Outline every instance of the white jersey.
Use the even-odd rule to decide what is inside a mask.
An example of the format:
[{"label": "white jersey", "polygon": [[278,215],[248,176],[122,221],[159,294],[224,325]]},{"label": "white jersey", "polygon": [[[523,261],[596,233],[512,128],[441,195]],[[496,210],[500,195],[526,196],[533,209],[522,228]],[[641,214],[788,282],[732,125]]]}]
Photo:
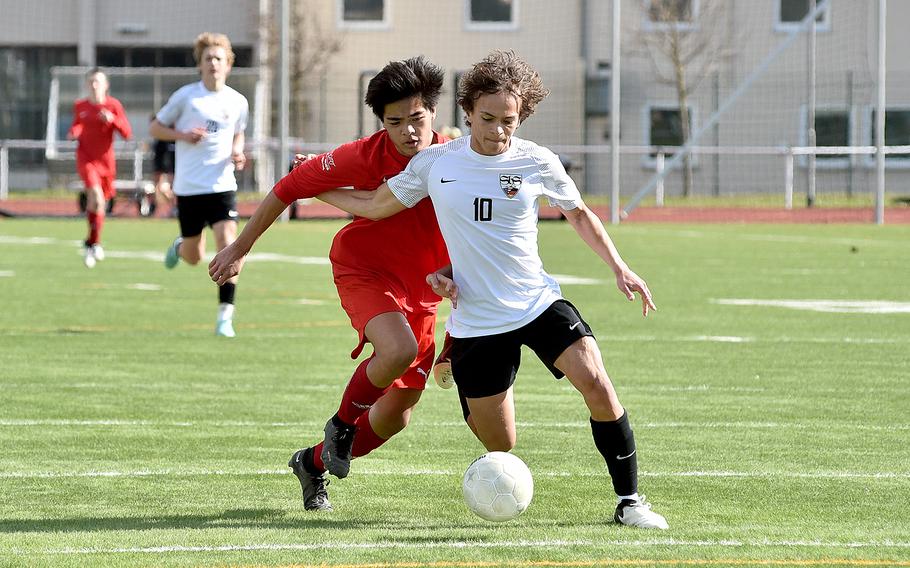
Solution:
[{"label": "white jersey", "polygon": [[195,144],[183,141],[176,141],[176,160],[173,187],[175,194],[183,196],[232,191],[236,191],[237,187],[231,155],[234,136],[246,128],[249,108],[247,98],[226,84],[219,91],[210,91],[200,81],[178,89],[156,115],[157,120],[182,132],[200,127],[207,131],[207,135]]},{"label": "white jersey", "polygon": [[538,251],[538,198],[544,194],[553,205],[569,211],[581,205],[581,196],[556,155],[551,150],[512,136],[507,152],[494,156],[481,155],[470,148],[470,135],[442,145],[433,146],[417,154],[402,172],[388,181],[391,191],[404,205],[411,207],[428,195],[432,199],[438,222],[452,261],[454,279],[459,291],[457,309],[452,309],[446,328],[453,337],[476,337],[507,332],[528,324],[562,296],[557,282],[545,272]]}]

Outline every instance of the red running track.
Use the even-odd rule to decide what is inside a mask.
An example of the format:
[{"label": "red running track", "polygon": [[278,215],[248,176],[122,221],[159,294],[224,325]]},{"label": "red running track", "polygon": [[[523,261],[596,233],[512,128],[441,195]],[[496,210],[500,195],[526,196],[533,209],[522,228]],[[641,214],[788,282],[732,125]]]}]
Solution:
[{"label": "red running track", "polygon": [[[680,207],[642,207],[634,210],[623,222],[628,223],[830,223],[873,223],[875,213],[870,209],[848,208],[799,208],[790,210],[766,208],[736,208],[732,207],[704,208]],[[47,217],[71,217],[80,216],[76,199],[16,199],[0,201],[0,216]],[[297,217],[303,219],[335,219],[349,217],[345,213],[330,205],[315,200],[297,207]],[[885,224],[910,224],[910,206],[886,207]],[[139,217],[137,207],[132,201],[122,199],[115,202],[112,217],[123,218]],[[245,201],[238,204],[240,216],[246,218],[252,215],[258,205],[255,201]],[[556,208],[541,206],[540,219],[557,219],[561,216]],[[592,208],[601,219],[609,219],[609,208],[596,206]],[[165,206],[157,210],[154,218],[168,218],[169,208]]]}]

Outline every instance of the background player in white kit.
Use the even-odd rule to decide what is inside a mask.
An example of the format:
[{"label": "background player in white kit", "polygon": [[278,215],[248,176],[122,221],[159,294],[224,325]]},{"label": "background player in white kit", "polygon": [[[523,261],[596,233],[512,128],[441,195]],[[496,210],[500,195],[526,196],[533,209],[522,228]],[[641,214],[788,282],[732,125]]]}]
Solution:
[{"label": "background player in white kit", "polygon": [[543,269],[537,246],[538,197],[543,195],[560,208],[580,237],[613,269],[619,289],[632,301],[639,292],[644,316],[655,307],[646,283],[625,265],[599,219],[585,206],[575,185],[552,151],[512,136],[518,125],[533,113],[537,104],[548,94],[536,71],[510,51],[495,51],[462,76],[458,102],[467,115],[472,135],[421,151],[404,170],[374,192],[332,191],[319,197],[354,214],[375,219],[387,217],[430,196],[452,261],[451,274],[428,274],[428,282],[440,295],[452,297],[457,292],[447,329],[452,339],[448,350],[466,421],[488,451],[510,451],[516,442],[512,386],[519,364],[521,344],[529,345],[557,378],[565,376],[583,396],[590,413],[594,443],[606,461],[618,499],[614,515],[615,522],[645,528],[668,528],[667,522],[638,494],[636,448],[628,417],[606,372],[593,334],[574,306],[562,298],[558,284]]},{"label": "background player in white kit", "polygon": [[[225,84],[235,58],[231,45],[226,35],[207,32],[199,35],[194,43],[194,56],[202,77],[201,81],[187,85],[177,90],[157,114],[150,127],[150,134],[160,140],[176,140],[176,163],[173,186],[177,201],[181,234],[168,249],[165,256],[165,266],[171,269],[182,259],[193,266],[205,255],[205,239],[203,231],[206,225],[212,227],[217,251],[221,250],[234,241],[237,233],[236,182],[234,171],[243,169],[245,158],[243,151],[249,107],[246,97]],[[219,306],[215,330],[216,336],[235,337],[232,323],[237,276],[219,286]]]}]

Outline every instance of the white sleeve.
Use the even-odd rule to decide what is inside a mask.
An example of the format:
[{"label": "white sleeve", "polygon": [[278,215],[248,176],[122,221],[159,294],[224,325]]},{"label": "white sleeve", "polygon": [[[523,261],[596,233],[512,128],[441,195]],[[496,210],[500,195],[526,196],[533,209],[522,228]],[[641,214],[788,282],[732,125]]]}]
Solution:
[{"label": "white sleeve", "polygon": [[235,129],[234,134],[238,134],[244,132],[247,126],[248,120],[249,109],[249,105],[248,101],[245,96],[239,94],[239,98],[241,105],[241,110]]},{"label": "white sleeve", "polygon": [[577,208],[583,201],[573,179],[569,176],[557,155],[547,148],[538,146],[532,154],[541,174],[544,188],[544,194],[548,199],[550,205],[567,211]]},{"label": "white sleeve", "polygon": [[408,208],[413,207],[422,199],[428,196],[428,182],[430,170],[435,160],[441,153],[436,150],[442,146],[435,145],[420,152],[411,159],[404,170],[387,181],[390,190],[400,202]]},{"label": "white sleeve", "polygon": [[156,115],[156,119],[165,126],[174,127],[181,114],[184,102],[186,89],[183,87],[174,92],[164,106],[160,109]]}]

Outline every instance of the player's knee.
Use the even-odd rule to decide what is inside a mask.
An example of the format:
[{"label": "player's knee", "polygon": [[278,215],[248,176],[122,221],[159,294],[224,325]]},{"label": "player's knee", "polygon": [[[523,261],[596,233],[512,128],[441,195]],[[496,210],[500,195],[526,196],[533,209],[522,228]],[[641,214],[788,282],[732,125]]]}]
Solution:
[{"label": "player's knee", "polygon": [[408,426],[410,419],[410,410],[408,410],[389,418],[388,426],[389,434],[394,435],[403,430]]},{"label": "player's knee", "polygon": [[516,439],[515,434],[503,433],[498,435],[485,437],[483,441],[487,451],[494,451],[509,452],[516,446]]},{"label": "player's knee", "polygon": [[181,247],[180,252],[181,258],[188,264],[193,265],[197,265],[201,261],[202,255],[199,251],[193,248],[185,247]]},{"label": "player's knee", "polygon": [[393,372],[397,376],[403,374],[416,359],[418,352],[418,347],[416,341],[412,339],[411,341],[404,341],[400,342],[380,355],[384,362]]}]

